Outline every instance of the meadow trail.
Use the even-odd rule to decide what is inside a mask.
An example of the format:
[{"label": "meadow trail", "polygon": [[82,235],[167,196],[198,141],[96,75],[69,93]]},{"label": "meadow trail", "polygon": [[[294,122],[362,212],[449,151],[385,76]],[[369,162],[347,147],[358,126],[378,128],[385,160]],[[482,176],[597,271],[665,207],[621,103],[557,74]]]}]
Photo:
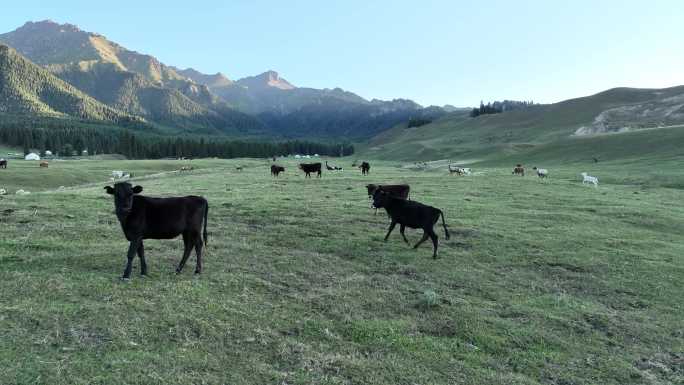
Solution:
[{"label": "meadow trail", "polygon": [[[684,175],[675,160],[659,162],[663,168],[655,171],[648,164],[610,162],[581,165],[543,165],[551,171],[548,179],[512,176],[510,167],[473,165],[473,176],[449,176],[446,168],[413,169],[410,162],[371,161],[370,175],[365,177],[345,158],[331,163],[345,167],[344,172],[323,172],[323,178],[305,179],[292,160],[278,160],[287,169],[278,179],[269,176],[269,162],[260,159],[192,160],[193,172],[175,173],[186,161],[64,161],[45,171],[30,162],[14,162],[0,181],[10,191],[22,188],[50,193],[0,196],[0,366],[0,383],[103,384],[135,383],[358,384],[675,384],[684,380],[684,310],[681,304],[684,256]],[[145,241],[150,276],[141,279],[136,258],[130,283],[120,283],[127,245],[114,213],[112,198],[102,190],[112,170],[131,171],[148,196],[201,195],[209,199],[209,240],[202,276],[193,276],[194,254],[182,275],[173,274],[182,252],[181,240]],[[384,212],[373,215],[364,185],[371,183],[409,183],[412,199],[443,209],[452,237],[446,241],[440,227],[440,257],[433,261],[428,243],[412,251],[396,231],[383,243],[389,222]],[[581,186],[581,171],[600,177],[599,188]],[[412,244],[420,238],[420,231],[406,230]]]}]

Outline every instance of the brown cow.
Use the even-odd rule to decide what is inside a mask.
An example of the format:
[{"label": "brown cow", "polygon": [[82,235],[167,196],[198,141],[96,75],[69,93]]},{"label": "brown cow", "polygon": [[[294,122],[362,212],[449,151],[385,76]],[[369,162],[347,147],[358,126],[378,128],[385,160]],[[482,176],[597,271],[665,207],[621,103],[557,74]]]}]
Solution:
[{"label": "brown cow", "polygon": [[513,175],[517,175],[524,176],[525,174],[525,172],[524,168],[521,164],[517,164],[512,173]]},{"label": "brown cow", "polygon": [[49,167],[49,163],[46,161],[41,161],[39,164],[40,167],[43,168],[47,168]]}]

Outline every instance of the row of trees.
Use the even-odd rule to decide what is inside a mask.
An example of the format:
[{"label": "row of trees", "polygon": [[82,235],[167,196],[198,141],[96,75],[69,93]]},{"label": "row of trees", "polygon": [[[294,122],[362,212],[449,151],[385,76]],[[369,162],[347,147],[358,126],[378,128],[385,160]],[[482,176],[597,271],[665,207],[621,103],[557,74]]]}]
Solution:
[{"label": "row of trees", "polygon": [[248,157],[267,157],[290,154],[317,154],[331,156],[344,156],[353,154],[355,148],[349,144],[329,144],[295,140],[279,142],[247,141],[197,137],[174,137],[138,134],[126,129],[110,127],[100,129],[87,126],[25,127],[19,123],[0,125],[0,142],[24,148],[25,153],[34,148],[44,153],[47,149],[61,156],[81,155],[86,149],[90,155],[99,154],[121,154],[132,159],[153,159],[171,157],[214,157],[225,158]]},{"label": "row of trees", "polygon": [[513,110],[527,108],[534,105],[534,101],[525,101],[505,100],[503,101],[488,102],[486,105],[481,101],[479,108],[473,108],[470,114],[471,117],[476,117],[481,115],[490,114],[495,114]]}]

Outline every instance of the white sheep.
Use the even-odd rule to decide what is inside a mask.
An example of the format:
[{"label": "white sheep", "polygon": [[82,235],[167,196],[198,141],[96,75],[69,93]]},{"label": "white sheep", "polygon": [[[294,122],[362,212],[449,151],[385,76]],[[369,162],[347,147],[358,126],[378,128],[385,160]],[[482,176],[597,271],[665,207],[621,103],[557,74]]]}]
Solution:
[{"label": "white sheep", "polygon": [[594,187],[597,187],[599,182],[597,177],[591,176],[589,175],[585,172],[581,173],[581,174],[583,177],[583,182],[581,183],[585,184],[590,183],[594,185]]},{"label": "white sheep", "polygon": [[539,178],[544,178],[548,177],[548,170],[546,169],[541,168],[533,167],[533,170],[535,170]]}]

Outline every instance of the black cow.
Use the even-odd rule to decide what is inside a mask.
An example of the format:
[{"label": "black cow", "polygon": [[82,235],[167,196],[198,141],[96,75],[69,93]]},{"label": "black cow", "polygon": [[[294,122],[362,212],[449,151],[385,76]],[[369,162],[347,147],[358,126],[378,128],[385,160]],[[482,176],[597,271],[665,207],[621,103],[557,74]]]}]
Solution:
[{"label": "black cow", "polygon": [[368,174],[370,169],[370,165],[369,163],[364,161],[364,163],[363,161],[359,167],[361,169],[362,173],[362,175],[366,175]]},{"label": "black cow", "polygon": [[8,163],[6,159],[0,159],[0,168],[5,169],[7,168],[7,163]]},{"label": "black cow", "polygon": [[280,172],[284,172],[285,170],[285,168],[281,166],[275,165],[271,165],[271,172],[272,176],[277,177],[278,177]]},{"label": "black cow", "polygon": [[321,174],[322,165],[319,161],[318,163],[311,163],[307,164],[305,163],[299,164],[299,168],[303,171],[305,172],[305,177],[311,177],[311,175],[310,174],[315,172],[319,178],[321,177],[322,173]]},{"label": "black cow", "polygon": [[385,208],[391,219],[390,227],[384,239],[386,241],[398,222],[400,225],[400,232],[405,242],[410,244],[404,233],[405,227],[416,228],[421,228],[424,232],[423,237],[414,245],[414,249],[430,237],[433,243],[433,258],[437,258],[438,241],[438,237],[434,230],[434,226],[438,221],[441,216],[446,238],[448,240],[450,235],[446,226],[443,212],[436,208],[419,203],[415,201],[410,201],[395,197],[380,189],[375,191],[373,198],[373,206],[379,208]]},{"label": "black cow", "polygon": [[[162,198],[147,197],[138,195],[144,189],[140,186],[133,187],[129,182],[118,182],[113,187],[109,186],[104,187],[108,194],[114,195],[115,211],[125,236],[130,243],[127,256],[127,263],[122,279],[130,279],[133,259],[137,251],[141,264],[141,275],[145,276],[147,272],[143,243],[143,239],[172,239],[182,234],[184,243],[184,253],[175,273],[181,272],[193,248],[196,250],[197,263],[195,273],[201,273],[202,267],[202,250],[207,241],[207,227],[208,203],[205,198],[197,196]],[[202,224],[204,225],[202,234]]]},{"label": "black cow", "polygon": [[[368,184],[366,186],[369,198],[373,198],[376,191],[380,190],[384,191],[393,196],[402,199],[409,200],[410,186],[406,184],[396,185],[386,185]],[[375,208],[375,213],[377,216],[377,208]]]}]

